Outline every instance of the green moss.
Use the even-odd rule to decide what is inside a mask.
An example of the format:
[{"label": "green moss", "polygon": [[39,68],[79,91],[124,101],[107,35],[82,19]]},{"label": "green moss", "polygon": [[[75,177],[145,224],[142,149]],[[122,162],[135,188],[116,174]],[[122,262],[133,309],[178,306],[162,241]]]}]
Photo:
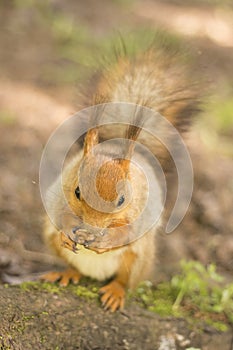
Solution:
[{"label": "green moss", "polygon": [[213,327],[217,330],[221,332],[224,332],[228,330],[228,326],[224,323],[219,321],[214,321],[210,319],[206,320],[205,322],[208,324]]},{"label": "green moss", "polygon": [[[139,285],[136,291],[128,293],[128,302],[132,304],[136,303],[141,306],[162,316],[184,317],[192,323],[196,323],[201,320],[221,331],[227,330],[229,324],[233,323],[233,283],[226,285],[222,276],[217,273],[215,265],[211,264],[206,267],[199,262],[195,261],[181,261],[181,272],[173,277],[170,282],[165,282],[154,286],[149,282],[144,282]],[[85,298],[89,300],[98,300],[99,296],[98,294],[99,284],[88,279],[83,279],[81,284],[77,286],[71,285],[66,288],[62,288],[57,284],[34,282],[26,282],[21,284],[21,289],[25,291],[36,290],[40,290],[57,294],[65,292],[71,293],[81,298]],[[46,312],[41,314],[47,315]]]},{"label": "green moss", "polygon": [[[174,315],[173,309],[173,305],[175,297],[169,283],[162,283],[155,287],[150,284],[149,280],[140,284],[136,291],[130,294],[131,297],[144,307],[151,311],[155,312],[162,316]],[[177,311],[176,316],[180,315]]]},{"label": "green moss", "polygon": [[50,314],[46,311],[44,311],[43,310],[42,315],[48,315]]},{"label": "green moss", "polygon": [[81,285],[79,285],[75,287],[74,292],[77,296],[82,297],[88,299],[97,299],[98,297],[98,291],[96,287],[89,288]]},{"label": "green moss", "polygon": [[[70,292],[80,297],[86,298],[89,299],[97,299],[98,297],[98,287],[93,284],[89,280],[88,286],[83,285],[83,284],[76,286],[71,284],[65,288],[62,287],[55,283],[41,282],[23,282],[20,286],[20,288],[24,291],[28,292],[34,290],[39,290],[54,294],[60,294],[65,291],[66,291]],[[84,283],[86,283],[86,281],[84,278]]]},{"label": "green moss", "polygon": [[23,313],[22,316],[21,320],[26,322],[31,320],[34,319],[34,315],[27,315]]},{"label": "green moss", "polygon": [[62,290],[63,289],[56,284],[55,284],[44,282],[22,282],[24,283],[20,284],[20,288],[25,291],[28,292],[32,290],[39,290],[46,291],[50,293],[57,294],[61,293]]},{"label": "green moss", "polygon": [[148,281],[141,284],[134,293],[131,293],[131,299],[151,311],[157,313],[162,316],[167,316],[184,317],[190,320],[197,320],[200,318],[217,329],[221,331],[227,330],[229,324],[233,322],[233,284],[223,285],[223,277],[216,272],[216,267],[212,264],[206,267],[196,261],[181,261],[181,273],[174,276],[170,282],[161,283],[156,286],[152,286]]},{"label": "green moss", "polygon": [[22,289],[22,290],[27,292],[32,290],[37,283],[38,282],[24,282],[20,284],[20,289]]}]

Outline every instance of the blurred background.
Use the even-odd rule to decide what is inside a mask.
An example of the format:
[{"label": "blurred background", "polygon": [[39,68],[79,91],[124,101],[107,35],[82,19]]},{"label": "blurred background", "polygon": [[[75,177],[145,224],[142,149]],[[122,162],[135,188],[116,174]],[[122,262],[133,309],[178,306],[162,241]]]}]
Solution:
[{"label": "blurred background", "polygon": [[233,4],[231,0],[168,0],[164,1],[148,0],[72,0],[68,1],[56,0],[0,0],[1,41],[0,58],[0,141],[1,145],[0,164],[0,280],[15,283],[28,278],[30,274],[48,270],[55,262],[49,255],[42,241],[41,234],[44,210],[40,199],[38,173],[41,154],[50,134],[58,124],[82,107],[80,92],[91,84],[92,75],[100,69],[104,57],[111,57],[114,42],[119,39],[119,33],[127,37],[126,44],[129,48],[134,41],[142,51],[157,31],[166,31],[167,40],[175,47],[188,46],[193,54],[193,59],[200,68],[200,73],[207,80],[209,93],[204,110],[196,120],[187,138],[187,142],[193,162],[195,181],[193,199],[188,212],[182,223],[172,235],[165,235],[161,232],[158,237],[158,266],[154,278],[155,282],[169,279],[178,268],[178,261],[183,258],[198,260],[205,264],[212,262],[216,263],[218,269],[228,279],[232,278],[233,268],[233,218],[232,214],[233,182],[232,144],[233,128]]}]

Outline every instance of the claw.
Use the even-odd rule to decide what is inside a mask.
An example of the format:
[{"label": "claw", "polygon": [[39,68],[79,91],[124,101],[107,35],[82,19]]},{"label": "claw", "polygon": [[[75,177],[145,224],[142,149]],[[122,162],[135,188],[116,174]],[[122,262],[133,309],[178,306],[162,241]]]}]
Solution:
[{"label": "claw", "polygon": [[47,273],[41,276],[40,279],[44,281],[54,283],[58,281],[60,286],[65,287],[71,282],[74,284],[78,284],[79,281],[81,277],[81,275],[77,270],[70,268],[64,271],[59,271],[57,272],[55,271]]},{"label": "claw", "polygon": [[62,231],[60,234],[61,244],[63,247],[68,249],[75,253],[77,253],[78,249],[77,247],[77,243],[73,241],[70,237],[67,237]]},{"label": "claw", "polygon": [[76,226],[73,228],[72,229],[73,234],[76,234],[76,231],[78,231],[80,227],[78,226]]},{"label": "claw", "polygon": [[118,309],[122,310],[124,308],[125,296],[125,290],[123,286],[118,282],[116,281],[112,281],[112,282],[105,286],[100,289],[100,294],[104,294],[101,297],[101,301],[103,306],[105,310],[111,310],[109,311],[114,312]]}]

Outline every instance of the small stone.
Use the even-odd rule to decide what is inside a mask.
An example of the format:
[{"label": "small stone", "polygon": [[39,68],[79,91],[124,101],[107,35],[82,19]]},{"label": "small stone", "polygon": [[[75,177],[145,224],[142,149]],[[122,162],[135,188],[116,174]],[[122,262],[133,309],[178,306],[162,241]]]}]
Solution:
[{"label": "small stone", "polygon": [[103,335],[105,339],[107,339],[109,334],[106,330],[104,332],[103,330]]},{"label": "small stone", "polygon": [[184,341],[184,336],[180,334],[177,334],[175,335],[177,340],[179,341],[177,342],[181,342]]},{"label": "small stone", "polygon": [[187,339],[181,342],[180,343],[181,346],[184,347],[189,346],[191,342],[189,341],[191,340]]}]

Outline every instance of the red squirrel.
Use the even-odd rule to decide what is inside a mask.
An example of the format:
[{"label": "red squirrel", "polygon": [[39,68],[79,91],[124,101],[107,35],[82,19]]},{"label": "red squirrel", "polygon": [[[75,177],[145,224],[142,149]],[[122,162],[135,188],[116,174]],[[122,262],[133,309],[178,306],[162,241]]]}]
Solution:
[{"label": "red squirrel", "polygon": [[[47,217],[44,232],[44,238],[57,255],[64,259],[69,266],[67,270],[60,272],[51,272],[44,275],[42,279],[52,282],[59,281],[60,285],[65,286],[71,281],[77,284],[82,276],[87,276],[102,281],[112,279],[109,283],[100,289],[101,301],[105,309],[115,311],[124,307],[126,289],[135,287],[141,280],[145,280],[149,275],[154,265],[156,253],[155,235],[158,227],[158,223],[136,239],[130,239],[130,233],[127,225],[131,223],[142,211],[146,201],[147,183],[141,171],[131,160],[134,149],[134,145],[130,143],[127,150],[129,156],[125,159],[111,156],[110,151],[103,154],[93,151],[100,143],[100,127],[92,127],[87,132],[84,141],[83,148],[68,164],[64,169],[62,175],[63,194],[58,187],[58,180],[50,187],[50,192],[55,194],[50,201],[53,224]],[[171,52],[156,48],[151,49],[133,58],[121,53],[117,58],[116,63],[104,71],[98,81],[92,101],[92,105],[120,102],[136,104],[161,114],[180,131],[186,123],[199,108],[199,92],[189,74],[186,65],[180,63]],[[140,110],[137,116],[139,121],[138,125],[130,125],[124,129],[123,138],[133,142],[139,141],[145,120],[140,121]],[[93,189],[90,184],[92,175],[96,168],[95,184],[97,193],[104,201],[112,203],[112,210],[107,212],[99,210],[98,201],[93,194]],[[145,135],[144,144],[151,146],[152,152],[162,161],[167,158],[167,151],[156,144],[149,135]],[[108,245],[101,243],[101,234],[97,245],[95,233],[88,230],[85,225],[106,229],[115,228],[107,231],[107,237]],[[68,235],[61,229],[55,227],[53,223],[58,221],[62,215],[68,226],[72,227],[73,235]],[[64,207],[64,196],[68,205],[79,224],[72,224],[62,211]],[[116,185],[128,181],[133,191],[130,201],[124,185],[119,191]],[[161,206],[161,199],[159,193],[155,201],[155,205]],[[112,134],[110,125],[107,133]]]}]

